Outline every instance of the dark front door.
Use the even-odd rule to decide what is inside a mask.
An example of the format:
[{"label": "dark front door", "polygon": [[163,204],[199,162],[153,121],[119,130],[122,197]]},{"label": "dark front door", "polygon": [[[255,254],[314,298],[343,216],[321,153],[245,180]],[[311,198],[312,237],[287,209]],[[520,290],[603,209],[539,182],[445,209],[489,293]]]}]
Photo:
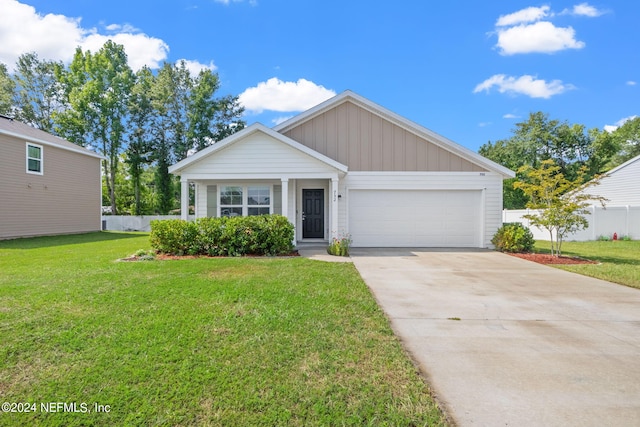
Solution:
[{"label": "dark front door", "polygon": [[302,189],[303,215],[303,238],[324,238],[324,189]]}]

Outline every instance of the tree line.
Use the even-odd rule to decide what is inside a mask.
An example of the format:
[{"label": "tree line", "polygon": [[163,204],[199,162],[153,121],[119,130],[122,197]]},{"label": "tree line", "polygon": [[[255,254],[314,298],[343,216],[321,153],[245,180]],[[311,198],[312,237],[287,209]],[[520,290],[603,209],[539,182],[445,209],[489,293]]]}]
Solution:
[{"label": "tree line", "polygon": [[530,183],[531,176],[523,171],[531,169],[549,168],[549,165],[555,165],[554,171],[570,181],[575,181],[579,176],[582,183],[604,173],[634,157],[640,155],[640,116],[627,121],[612,132],[595,128],[587,130],[584,125],[576,124],[549,118],[549,115],[542,112],[530,113],[528,119],[516,124],[510,138],[484,144],[478,149],[480,154],[514,171],[518,171],[516,177],[505,181],[503,188],[503,201],[505,209],[524,209],[531,197],[523,191],[523,186],[517,183]]},{"label": "tree line", "polygon": [[[77,48],[71,63],[67,66],[60,62],[39,59],[36,53],[25,53],[18,58],[14,72],[10,73],[6,64],[0,63],[0,113],[102,154],[105,158],[102,164],[103,178],[103,204],[111,205],[111,213],[116,214],[120,209],[135,215],[155,213],[166,214],[179,205],[176,192],[177,182],[167,171],[170,165],[207,146],[244,128],[243,109],[236,96],[216,96],[220,86],[218,75],[207,68],[192,76],[184,61],[173,63],[165,62],[159,70],[154,71],[145,66],[135,73],[129,66],[124,47],[108,40],[96,53]],[[150,185],[155,189],[149,193]]]}]

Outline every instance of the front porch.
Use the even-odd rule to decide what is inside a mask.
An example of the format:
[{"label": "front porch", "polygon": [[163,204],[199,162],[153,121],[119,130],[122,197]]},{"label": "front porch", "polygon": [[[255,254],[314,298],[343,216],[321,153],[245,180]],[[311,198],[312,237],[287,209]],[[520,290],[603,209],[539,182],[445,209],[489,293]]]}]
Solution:
[{"label": "front porch", "polygon": [[202,150],[170,167],[170,172],[181,177],[181,205],[182,217],[186,218],[189,201],[189,187],[192,182],[195,186],[195,217],[243,216],[267,214],[282,214],[293,224],[295,229],[295,242],[311,240],[327,241],[337,235],[338,223],[339,182],[346,176],[348,167],[260,124],[254,124]]},{"label": "front porch", "polygon": [[269,214],[279,214],[285,216],[294,226],[294,243],[314,243],[324,245],[337,235],[338,226],[339,186],[339,174],[325,174],[321,176],[288,177],[252,179],[247,178],[241,179],[191,179],[187,176],[181,176],[181,217],[187,220],[189,186],[194,183],[195,191],[195,217],[243,216]]}]

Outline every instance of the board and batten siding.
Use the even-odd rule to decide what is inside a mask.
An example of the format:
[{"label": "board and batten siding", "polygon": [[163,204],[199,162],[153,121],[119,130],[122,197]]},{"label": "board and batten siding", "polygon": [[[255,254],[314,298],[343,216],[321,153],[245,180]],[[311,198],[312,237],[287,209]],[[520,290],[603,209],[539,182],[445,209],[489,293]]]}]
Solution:
[{"label": "board and batten siding", "polygon": [[351,102],[347,101],[285,132],[285,135],[298,142],[349,167],[349,171],[440,171],[485,172],[485,169],[453,153],[434,144],[374,113]]},{"label": "board and batten siding", "polygon": [[379,189],[384,190],[471,190],[483,191],[482,210],[480,214],[484,216],[484,238],[481,247],[492,247],[491,240],[495,233],[502,224],[502,176],[494,173],[466,172],[461,173],[445,172],[408,173],[396,172],[353,172],[340,181],[339,190],[342,196],[339,201],[338,214],[339,233],[348,232],[348,202],[350,190],[366,189],[371,190]]},{"label": "board and batten siding", "polygon": [[91,232],[101,230],[101,190],[100,159],[49,145],[44,145],[42,151],[43,175],[26,173],[26,140],[6,135],[0,135],[0,239],[45,235]]},{"label": "board and batten siding", "polygon": [[267,135],[257,133],[249,136],[240,143],[233,144],[220,150],[213,155],[205,157],[189,166],[188,175],[209,174],[215,174],[219,176],[225,174],[236,176],[243,174],[257,174],[264,174],[285,175],[289,173],[296,174],[302,171],[306,173],[325,173],[329,167],[324,163]]}]

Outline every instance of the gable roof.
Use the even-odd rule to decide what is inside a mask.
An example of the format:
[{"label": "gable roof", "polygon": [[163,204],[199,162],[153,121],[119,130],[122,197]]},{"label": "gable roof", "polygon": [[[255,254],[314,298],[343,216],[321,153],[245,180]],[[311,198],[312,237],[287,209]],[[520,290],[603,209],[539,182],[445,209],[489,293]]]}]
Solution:
[{"label": "gable roof", "polygon": [[0,134],[27,140],[27,141],[43,145],[53,146],[64,150],[102,159],[105,158],[99,154],[44,131],[15,120],[6,116],[0,115]]},{"label": "gable roof", "polygon": [[313,158],[341,172],[347,173],[348,167],[291,139],[259,123],[256,123],[216,143],[211,145],[189,157],[188,157],[169,167],[169,173],[178,174],[193,164],[206,157],[225,149],[255,133],[263,133],[280,142]]},{"label": "gable roof", "polygon": [[417,137],[453,154],[471,163],[490,171],[509,178],[515,176],[514,172],[438,134],[399,115],[351,91],[348,90],[274,127],[275,132],[286,133],[303,124],[346,102],[350,102],[367,111],[411,133]]}]

